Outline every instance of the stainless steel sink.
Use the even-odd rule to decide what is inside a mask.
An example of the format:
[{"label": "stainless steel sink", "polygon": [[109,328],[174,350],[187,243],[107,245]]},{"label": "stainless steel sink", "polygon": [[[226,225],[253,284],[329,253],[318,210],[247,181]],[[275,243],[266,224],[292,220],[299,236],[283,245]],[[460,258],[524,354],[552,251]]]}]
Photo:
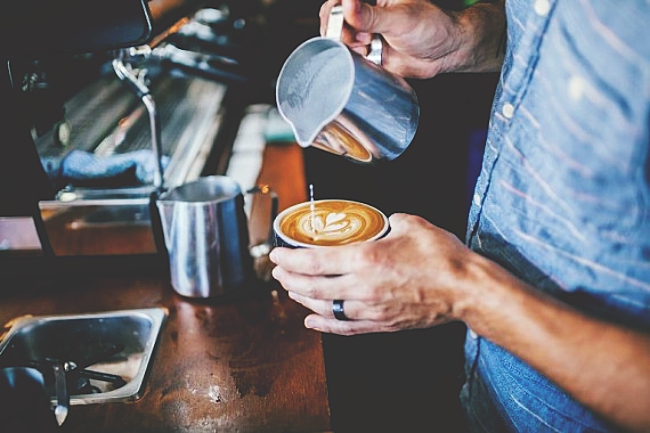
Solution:
[{"label": "stainless steel sink", "polygon": [[[86,360],[96,361],[86,367],[96,376],[120,376],[123,380],[117,385],[106,381],[91,378],[87,380],[94,391],[70,391],[70,404],[75,405],[122,401],[132,401],[140,398],[144,390],[147,374],[153,359],[154,351],[163,323],[168,313],[165,308],[151,308],[147,309],[125,310],[75,315],[62,315],[18,318],[0,344],[0,366],[29,366],[34,363],[65,362],[82,363]],[[46,379],[46,390],[52,401],[56,401],[56,388],[54,384],[48,384]],[[97,355],[119,346],[118,353],[112,354],[105,359],[98,358]]]}]

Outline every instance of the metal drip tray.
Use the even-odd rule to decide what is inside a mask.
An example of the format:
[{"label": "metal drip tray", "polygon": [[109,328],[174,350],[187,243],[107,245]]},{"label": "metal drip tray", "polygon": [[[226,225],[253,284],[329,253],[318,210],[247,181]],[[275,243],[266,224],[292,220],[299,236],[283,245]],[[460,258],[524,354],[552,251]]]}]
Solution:
[{"label": "metal drip tray", "polygon": [[[162,307],[148,309],[126,310],[74,315],[64,315],[18,318],[0,344],[0,366],[30,366],[36,363],[48,363],[54,360],[65,362],[70,361],[77,363],[83,360],[93,360],[87,369],[96,376],[119,376],[123,380],[117,385],[104,380],[88,379],[85,389],[70,390],[70,405],[76,405],[137,400],[142,396],[148,371],[152,362],[158,337],[168,311]],[[46,390],[52,401],[56,401],[56,390],[54,384],[49,384],[46,378]],[[116,347],[119,347],[119,352],[110,354],[105,360],[97,355]]]}]

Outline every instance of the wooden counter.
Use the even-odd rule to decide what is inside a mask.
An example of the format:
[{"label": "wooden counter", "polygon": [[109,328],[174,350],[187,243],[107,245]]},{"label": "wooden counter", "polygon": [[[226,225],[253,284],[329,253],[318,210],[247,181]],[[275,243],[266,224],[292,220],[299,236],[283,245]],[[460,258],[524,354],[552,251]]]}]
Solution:
[{"label": "wooden counter", "polygon": [[[302,322],[307,311],[289,299],[276,282],[261,283],[230,299],[207,301],[188,300],[175,294],[165,275],[150,272],[121,274],[117,271],[115,275],[63,275],[43,281],[37,278],[11,283],[22,286],[0,291],[0,324],[22,315],[69,314],[162,306],[170,312],[162,329],[142,398],[134,402],[72,406],[62,432],[285,432],[324,432],[330,430],[329,404],[320,334],[305,329]],[[280,198],[280,209],[305,199],[301,150],[293,145],[267,146],[259,181],[273,186]]]}]

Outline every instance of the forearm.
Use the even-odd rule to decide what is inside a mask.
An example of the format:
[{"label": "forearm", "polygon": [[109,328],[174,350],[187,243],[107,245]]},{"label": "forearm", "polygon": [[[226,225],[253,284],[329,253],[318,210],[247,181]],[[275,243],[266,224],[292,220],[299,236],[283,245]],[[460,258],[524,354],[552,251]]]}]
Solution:
[{"label": "forearm", "polygon": [[490,3],[478,3],[457,13],[456,18],[459,25],[461,42],[459,50],[454,55],[448,72],[492,72],[499,71],[502,65],[505,52],[506,30],[505,1],[502,0]]},{"label": "forearm", "polygon": [[481,257],[471,272],[457,313],[474,331],[504,348],[528,363],[579,401],[612,422],[632,431],[650,431],[650,335],[589,317],[550,297],[540,293],[514,277],[497,265]]}]

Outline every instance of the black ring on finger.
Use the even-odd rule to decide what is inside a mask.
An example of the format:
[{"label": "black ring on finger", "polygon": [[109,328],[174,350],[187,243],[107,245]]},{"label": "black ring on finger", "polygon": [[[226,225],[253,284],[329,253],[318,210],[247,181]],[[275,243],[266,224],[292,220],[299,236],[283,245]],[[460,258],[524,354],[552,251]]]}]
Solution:
[{"label": "black ring on finger", "polygon": [[346,321],[351,320],[344,314],[343,300],[334,300],[332,304],[332,308],[333,314],[335,318],[342,321]]}]

